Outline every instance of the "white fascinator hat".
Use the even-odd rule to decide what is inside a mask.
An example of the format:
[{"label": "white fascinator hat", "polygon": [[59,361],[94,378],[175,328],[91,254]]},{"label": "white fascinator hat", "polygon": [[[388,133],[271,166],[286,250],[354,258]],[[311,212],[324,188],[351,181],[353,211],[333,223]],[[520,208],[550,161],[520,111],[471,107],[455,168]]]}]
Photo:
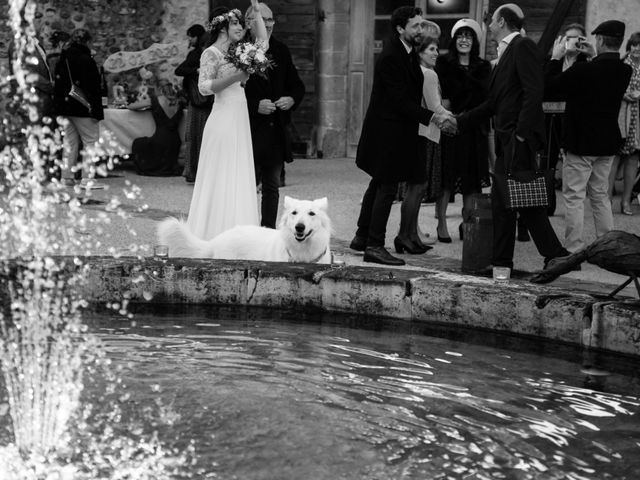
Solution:
[{"label": "white fascinator hat", "polygon": [[480,25],[474,20],[469,18],[465,18],[457,21],[452,28],[451,33],[451,38],[455,37],[457,31],[462,28],[468,28],[474,31],[478,40],[481,41],[482,37],[482,30]]}]

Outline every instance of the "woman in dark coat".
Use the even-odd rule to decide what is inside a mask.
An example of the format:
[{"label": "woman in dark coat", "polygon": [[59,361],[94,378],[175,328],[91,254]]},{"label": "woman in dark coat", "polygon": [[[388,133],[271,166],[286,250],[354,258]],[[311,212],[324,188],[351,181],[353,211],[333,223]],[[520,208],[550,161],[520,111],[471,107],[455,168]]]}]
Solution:
[{"label": "woman in dark coat", "polygon": [[[180,170],[178,159],[181,143],[178,128],[183,112],[183,104],[179,102],[178,107],[173,115],[170,117],[154,92],[150,90],[151,110],[156,128],[154,134],[150,137],[141,137],[134,140],[132,146],[132,157],[138,174],[149,176],[175,176],[180,175]],[[162,100],[167,100],[164,96]]]},{"label": "woman in dark coat", "polygon": [[211,110],[214,96],[204,97],[197,92],[198,78],[201,55],[208,38],[203,25],[195,24],[186,31],[189,39],[189,46],[193,47],[189,52],[186,59],[175,69],[175,75],[183,77],[183,87],[189,102],[187,110],[185,140],[187,144],[187,149],[183,174],[188,183],[195,182],[204,127]]},{"label": "woman in dark coat", "polygon": [[[58,115],[65,117],[67,121],[64,127],[64,158],[62,172],[63,181],[70,184],[74,182],[74,167],[77,161],[80,140],[84,148],[83,152],[83,178],[80,186],[88,189],[105,188],[100,184],[91,180],[91,159],[86,156],[86,152],[99,140],[99,121],[104,118],[100,85],[100,75],[97,65],[92,56],[89,46],[91,39],[90,33],[84,29],[77,29],[72,33],[69,46],[63,50],[56,65],[54,91],[55,110]],[[84,98],[80,101],[69,95],[73,83],[81,91]]]},{"label": "woman in dark coat", "polygon": [[[482,103],[487,97],[491,68],[490,63],[479,56],[479,38],[481,31],[479,24],[472,19],[462,19],[455,24],[452,30],[452,38],[448,54],[439,57],[435,68],[441,83],[443,105],[456,115],[470,110]],[[444,135],[441,140],[441,150],[443,169],[443,193],[436,201],[437,216],[445,219],[448,203],[452,193],[461,193],[463,197],[463,218],[468,211],[472,194],[481,192],[482,186],[489,186],[488,163],[488,136],[489,124],[487,122],[478,128],[453,137]],[[439,222],[446,226],[438,230],[438,239],[446,243],[451,241],[445,222]]]}]

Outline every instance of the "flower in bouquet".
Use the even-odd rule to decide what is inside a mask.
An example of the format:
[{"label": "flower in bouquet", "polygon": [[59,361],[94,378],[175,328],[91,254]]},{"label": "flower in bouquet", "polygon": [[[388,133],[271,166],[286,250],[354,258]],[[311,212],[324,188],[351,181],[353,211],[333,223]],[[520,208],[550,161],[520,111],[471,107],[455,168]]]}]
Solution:
[{"label": "flower in bouquet", "polygon": [[257,43],[247,42],[241,42],[234,45],[230,46],[226,56],[227,60],[238,69],[250,74],[257,74],[265,77],[267,71],[274,66],[273,61],[267,56],[263,47]]}]

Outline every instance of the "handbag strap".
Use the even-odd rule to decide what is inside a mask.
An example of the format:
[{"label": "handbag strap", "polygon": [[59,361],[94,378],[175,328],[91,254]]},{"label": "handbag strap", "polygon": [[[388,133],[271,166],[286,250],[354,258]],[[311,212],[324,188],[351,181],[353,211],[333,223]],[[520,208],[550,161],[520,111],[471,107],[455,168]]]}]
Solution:
[{"label": "handbag strap", "polygon": [[[505,173],[510,176],[512,172],[511,168],[515,158],[516,148],[517,144],[520,142],[517,138],[516,134],[514,133],[511,150],[511,156],[507,165],[505,162]],[[529,161],[533,160],[534,164],[533,164],[531,169],[537,172],[542,171],[542,167],[539,156],[536,152],[533,157],[533,159],[530,158]],[[525,141],[521,143],[526,143],[526,139]]]},{"label": "handbag strap", "polygon": [[511,175],[511,170],[512,164],[514,160],[516,149],[516,142],[518,141],[516,136],[514,132],[513,137],[513,139],[511,143],[511,154],[509,157],[509,163],[505,162],[504,169],[505,167],[505,173],[507,176]]},{"label": "handbag strap", "polygon": [[73,87],[74,82],[72,77],[70,68],[69,63],[67,58],[65,58],[65,61],[68,73],[72,85]]}]

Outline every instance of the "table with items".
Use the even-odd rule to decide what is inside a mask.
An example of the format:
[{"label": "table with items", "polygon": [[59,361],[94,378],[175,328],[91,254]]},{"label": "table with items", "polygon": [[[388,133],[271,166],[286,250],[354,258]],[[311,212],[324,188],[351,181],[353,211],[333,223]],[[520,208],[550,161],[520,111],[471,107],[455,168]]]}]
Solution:
[{"label": "table with items", "polygon": [[[104,108],[104,119],[100,123],[100,136],[101,142],[107,154],[111,155],[122,156],[130,154],[133,141],[137,138],[152,136],[155,131],[156,127],[151,111],[149,109],[143,110],[134,110],[126,108]],[[185,134],[185,118],[184,114],[179,126],[180,139],[184,144]]]}]

